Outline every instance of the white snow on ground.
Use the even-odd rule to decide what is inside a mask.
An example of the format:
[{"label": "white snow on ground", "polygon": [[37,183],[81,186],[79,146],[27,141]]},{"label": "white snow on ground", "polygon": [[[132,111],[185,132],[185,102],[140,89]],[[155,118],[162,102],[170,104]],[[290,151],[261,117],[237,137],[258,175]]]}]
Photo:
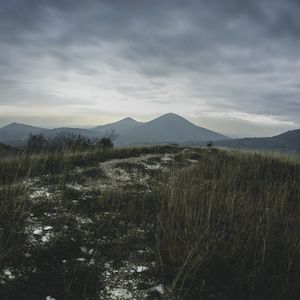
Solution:
[{"label": "white snow on ground", "polygon": [[131,293],[126,289],[119,288],[115,288],[115,289],[110,290],[111,299],[115,300],[122,299],[131,299],[133,298]]},{"label": "white snow on ground", "polygon": [[5,269],[3,272],[6,277],[11,280],[15,278],[15,277],[10,269]]},{"label": "white snow on ground", "polygon": [[[102,274],[105,288],[100,291],[100,299],[110,299],[114,300],[129,299],[146,299],[149,294],[154,293],[164,295],[164,299],[171,299],[169,290],[158,281],[151,272],[155,267],[155,262],[149,262],[145,263],[143,257],[150,249],[138,249],[130,255],[115,267],[112,261],[107,261],[104,265],[105,269]],[[111,189],[124,187],[138,183],[143,187],[142,191],[149,191],[152,171],[161,170],[167,165],[174,162],[174,154],[167,154],[162,155],[152,154],[124,159],[116,159],[99,163],[98,167],[102,169],[105,176],[98,178],[92,178],[83,184],[76,183],[68,184],[65,187],[79,191],[87,191]],[[26,220],[26,233],[28,238],[28,242],[33,246],[48,243],[59,231],[48,224],[42,224],[40,219],[36,216],[32,214]],[[39,201],[47,201],[54,197],[54,193],[49,191],[48,187],[39,187],[40,182],[36,178],[28,182],[29,190],[29,199],[35,203]],[[76,259],[80,263],[88,265],[93,265],[97,263],[93,257],[94,249],[90,249],[84,246],[80,247],[81,252]],[[95,223],[90,218],[77,214],[72,214],[72,218],[74,218],[80,227],[81,224],[90,224]],[[97,242],[110,245],[111,241],[110,236],[102,236]],[[6,278],[10,279],[14,278],[12,271],[8,269],[4,269],[4,274]],[[56,216],[56,212],[44,212],[43,215],[49,219]],[[119,166],[120,163],[125,163],[132,164],[132,168],[128,170]],[[141,289],[137,286],[142,282],[147,284],[147,288]],[[61,225],[61,231],[68,231],[68,225]],[[144,230],[136,228],[136,234],[143,234]],[[85,168],[75,168],[77,173],[83,172]],[[109,218],[118,218],[118,213],[112,216],[108,211]],[[32,255],[27,252],[23,255],[29,259]],[[47,295],[46,300],[56,300],[52,297]],[[192,163],[198,162],[191,160],[186,160],[187,162]],[[74,199],[73,204],[76,205],[79,201]],[[61,264],[66,264],[67,260],[63,259]],[[76,237],[71,237],[72,242],[76,240]],[[145,173],[142,172],[144,167]],[[138,167],[142,167],[140,171]]]},{"label": "white snow on ground", "polygon": [[164,162],[173,162],[174,160],[174,158],[172,154],[167,154],[169,153],[165,154],[162,158],[161,156],[161,161]]},{"label": "white snow on ground", "polygon": [[196,164],[199,162],[197,160],[193,159],[186,159],[186,161],[192,164]]},{"label": "white snow on ground", "polygon": [[[114,261],[110,261],[104,264],[105,270],[103,273],[105,286],[104,290],[100,291],[100,299],[141,299],[146,299],[149,294],[153,293],[157,293],[164,294],[164,288],[162,284],[156,282],[154,278],[149,278],[144,281],[142,273],[150,270],[151,266],[139,266],[132,262],[140,259],[133,254],[129,257],[129,260],[124,260],[121,265],[117,268],[112,267]],[[138,288],[138,284],[143,282],[150,287],[143,289],[142,290]]]},{"label": "white snow on ground", "polygon": [[27,225],[25,229],[25,233],[27,233],[27,239],[29,244],[35,245],[41,242],[43,243],[47,243],[54,237],[54,233],[52,232],[53,228],[52,226],[42,226],[32,215],[31,218],[27,218]]},{"label": "white snow on ground", "polygon": [[164,294],[165,290],[163,285],[161,284],[158,285],[153,287],[152,286],[149,290],[148,288],[148,292],[156,292],[162,295]]},{"label": "white snow on ground", "polygon": [[145,271],[149,270],[149,267],[142,266],[138,266],[136,269],[136,272],[140,273]]},{"label": "white snow on ground", "polygon": [[33,191],[29,196],[32,201],[38,200],[36,199],[42,198],[49,199],[51,195],[51,194],[48,190],[48,189],[44,187],[40,187],[40,188]]}]

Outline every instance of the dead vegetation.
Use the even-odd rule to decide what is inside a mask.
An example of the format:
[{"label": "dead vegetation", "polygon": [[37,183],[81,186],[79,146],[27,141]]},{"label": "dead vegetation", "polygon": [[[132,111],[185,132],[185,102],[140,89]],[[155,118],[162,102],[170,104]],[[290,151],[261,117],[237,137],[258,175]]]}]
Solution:
[{"label": "dead vegetation", "polygon": [[299,190],[300,174],[299,161],[255,154],[242,154],[211,149],[182,149],[175,147],[156,147],[152,148],[116,149],[97,151],[83,151],[23,156],[0,161],[0,176],[2,184],[0,191],[0,298],[5,300],[34,299],[128,299],[295,299],[299,292],[299,244]]}]

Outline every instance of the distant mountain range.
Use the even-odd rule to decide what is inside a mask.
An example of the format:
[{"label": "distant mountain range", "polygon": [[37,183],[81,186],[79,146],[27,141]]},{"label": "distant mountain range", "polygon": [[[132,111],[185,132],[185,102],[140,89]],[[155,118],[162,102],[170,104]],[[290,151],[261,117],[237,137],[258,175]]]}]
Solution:
[{"label": "distant mountain range", "polygon": [[118,136],[114,142],[117,146],[157,144],[175,143],[183,145],[204,145],[207,141],[212,141],[214,145],[224,147],[240,149],[242,148],[260,150],[262,149],[286,152],[293,152],[300,153],[300,129],[289,131],[273,137],[253,138],[230,139],[223,135],[205,128],[197,126],[189,121],[178,115],[169,113],[148,122],[140,122],[128,117],[117,122],[99,126],[88,129],[63,127],[59,128],[49,129],[16,123],[12,123],[4,127],[0,128],[0,143],[3,143],[15,146],[19,146],[24,144],[30,133],[42,133],[48,136],[53,136],[59,133],[64,132],[79,134],[93,138],[99,138],[104,136],[110,131],[114,129]]},{"label": "distant mountain range", "polygon": [[139,122],[131,118],[126,118],[114,123],[99,126],[89,129],[73,128],[65,127],[61,128],[49,129],[16,123],[12,123],[4,127],[0,128],[0,142],[15,145],[20,144],[26,140],[31,133],[42,133],[48,136],[56,135],[61,132],[67,132],[84,135],[92,138],[95,137],[101,137],[111,130],[115,130],[118,136],[115,141],[115,144],[120,145],[139,145],[150,144],[173,143],[183,144],[181,143],[214,141],[227,139],[227,137],[216,132],[197,126],[180,116],[172,113],[168,113],[149,122]]},{"label": "distant mountain range", "polygon": [[115,129],[119,135],[116,141],[117,143],[122,145],[141,144],[180,143],[181,144],[191,142],[203,142],[211,140],[214,141],[227,139],[227,137],[216,132],[197,126],[180,116],[172,113],[168,113],[153,120],[145,123],[137,121],[131,118],[127,118],[115,123],[110,124],[93,128],[94,129],[102,131],[106,130]]}]

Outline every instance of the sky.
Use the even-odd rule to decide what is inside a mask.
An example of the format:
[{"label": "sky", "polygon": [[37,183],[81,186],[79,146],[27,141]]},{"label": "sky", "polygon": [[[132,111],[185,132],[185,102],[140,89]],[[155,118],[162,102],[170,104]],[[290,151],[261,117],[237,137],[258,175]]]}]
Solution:
[{"label": "sky", "polygon": [[165,113],[171,112],[179,114],[198,125],[233,137],[244,136],[269,136],[300,127],[300,0],[292,0],[139,0],[0,0],[0,127],[14,121],[47,127],[72,126],[87,127],[111,122],[129,116],[141,121],[147,121]]}]

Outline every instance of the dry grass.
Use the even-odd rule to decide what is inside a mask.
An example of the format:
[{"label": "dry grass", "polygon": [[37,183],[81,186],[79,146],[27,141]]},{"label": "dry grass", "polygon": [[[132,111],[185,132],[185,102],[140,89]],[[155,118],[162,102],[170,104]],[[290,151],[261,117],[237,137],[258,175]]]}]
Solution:
[{"label": "dry grass", "polygon": [[298,160],[273,155],[269,156],[255,153],[226,152],[214,150],[201,158],[196,166],[179,170],[174,170],[167,175],[159,190],[159,209],[157,229],[157,244],[159,261],[166,277],[180,294],[188,299],[208,299],[212,297],[222,299],[296,299],[300,292],[300,165]]},{"label": "dry grass", "polygon": [[[53,180],[57,188],[62,191],[59,200],[62,207],[61,212],[66,211],[71,219],[71,212],[80,213],[96,220],[95,214],[109,215],[108,220],[101,218],[104,223],[89,225],[92,234],[100,237],[109,233],[116,236],[116,246],[99,250],[99,260],[105,252],[107,257],[126,252],[133,244],[131,240],[121,245],[118,240],[119,234],[140,226],[151,229],[151,237],[147,239],[148,246],[157,250],[157,259],[165,279],[181,299],[297,299],[300,292],[300,166],[298,158],[272,154],[208,149],[190,149],[186,151],[170,147],[154,147],[150,148],[117,149],[102,151],[83,151],[77,150],[58,153],[20,156],[0,161],[0,266],[15,260],[18,264],[18,258],[24,249],[24,223],[27,216],[31,213],[29,205],[25,198],[27,185],[26,181],[39,177],[51,186]],[[150,153],[154,154],[177,152],[167,171],[158,179],[153,175],[152,188],[158,192],[140,193],[138,186],[90,192],[86,201],[83,194],[66,188],[68,180],[80,181],[80,178],[67,178],[77,166],[87,168],[80,174],[85,178],[91,176],[99,177],[104,176],[97,168],[99,162],[115,158],[126,158]],[[51,209],[55,205],[44,200],[33,205],[35,216]],[[118,166],[130,171],[136,171],[141,166],[125,162]],[[43,249],[49,257],[53,257],[56,250],[49,248]],[[63,247],[55,246],[60,252],[72,247],[63,243]],[[70,274],[75,275],[82,281],[79,273],[71,269]],[[76,257],[77,253],[68,250],[68,255]],[[55,289],[58,283],[56,280],[51,288]],[[74,233],[79,230],[74,222]],[[77,293],[72,288],[72,297]],[[40,264],[45,263],[43,256]],[[75,206],[73,200],[78,201]],[[147,174],[152,176],[150,170]],[[95,242],[89,238],[89,242]]]}]

